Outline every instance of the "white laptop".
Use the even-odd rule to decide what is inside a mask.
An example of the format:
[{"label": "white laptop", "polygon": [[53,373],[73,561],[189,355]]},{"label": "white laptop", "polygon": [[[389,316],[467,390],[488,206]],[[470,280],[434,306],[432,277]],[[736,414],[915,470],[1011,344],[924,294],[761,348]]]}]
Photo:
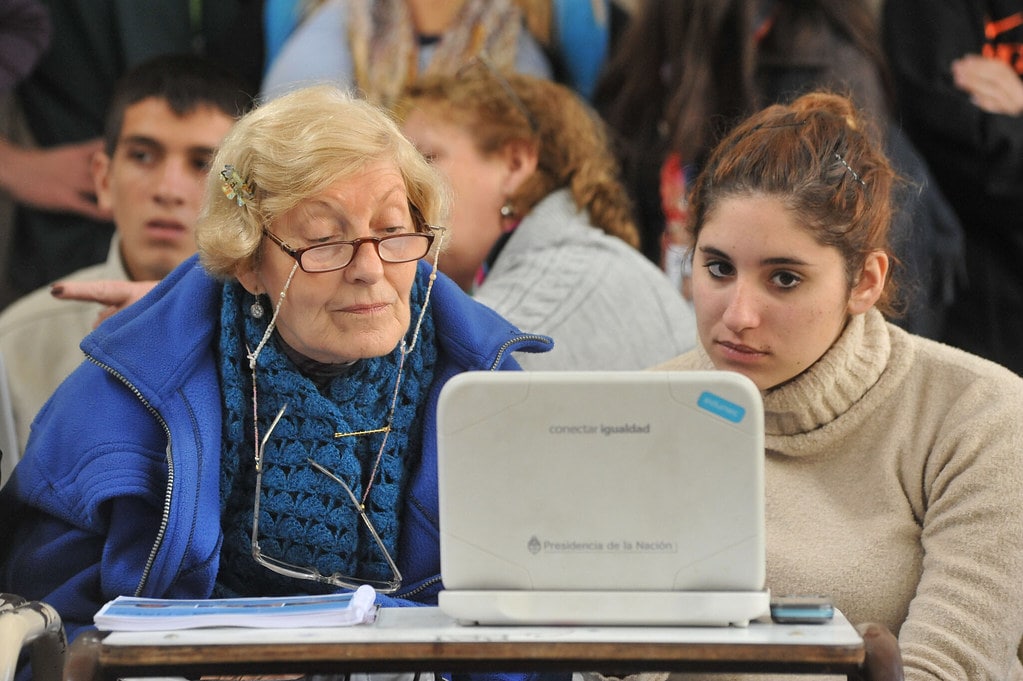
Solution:
[{"label": "white laptop", "polygon": [[769,594],[765,587],[763,406],[759,392],[750,380],[734,372],[565,371],[561,372],[467,372],[454,377],[442,389],[438,409],[438,455],[441,570],[444,589],[439,595],[439,608],[461,622],[487,624],[666,625],[742,625],[769,612]]}]

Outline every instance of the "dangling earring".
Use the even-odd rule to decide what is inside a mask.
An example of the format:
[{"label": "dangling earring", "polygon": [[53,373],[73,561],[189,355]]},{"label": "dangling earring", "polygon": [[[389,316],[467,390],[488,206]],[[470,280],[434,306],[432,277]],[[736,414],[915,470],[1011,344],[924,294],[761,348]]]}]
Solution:
[{"label": "dangling earring", "polygon": [[256,319],[260,319],[265,315],[265,311],[258,297],[251,305],[249,311],[252,318]]},{"label": "dangling earring", "polygon": [[507,199],[500,209],[500,214],[502,218],[512,218],[515,214],[515,209],[510,199]]}]

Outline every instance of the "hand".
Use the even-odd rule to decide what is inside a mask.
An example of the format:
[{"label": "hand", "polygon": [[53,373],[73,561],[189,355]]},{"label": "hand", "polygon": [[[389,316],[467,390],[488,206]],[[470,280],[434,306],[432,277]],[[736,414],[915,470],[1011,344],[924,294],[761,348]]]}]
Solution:
[{"label": "hand", "polygon": [[957,87],[970,95],[972,102],[981,109],[989,113],[1017,116],[1023,114],[1023,80],[1009,65],[997,59],[989,58],[974,54],[968,54],[952,63],[952,73],[954,82]]},{"label": "hand", "polygon": [[897,639],[884,625],[875,623],[862,623],[855,626],[864,641],[866,656],[864,666],[860,676],[863,681],[903,681],[904,677],[902,661]]},{"label": "hand", "polygon": [[0,139],[0,187],[6,190],[15,201],[44,210],[56,212],[73,212],[95,220],[110,221],[111,214],[97,205],[91,167],[93,155],[102,150],[102,140],[96,139],[85,142],[49,148],[22,148]]},{"label": "hand", "polygon": [[59,299],[97,302],[105,306],[99,313],[93,326],[96,327],[110,316],[136,302],[157,285],[159,281],[140,281],[97,280],[93,281],[78,281],[56,282],[51,288],[51,295]]}]

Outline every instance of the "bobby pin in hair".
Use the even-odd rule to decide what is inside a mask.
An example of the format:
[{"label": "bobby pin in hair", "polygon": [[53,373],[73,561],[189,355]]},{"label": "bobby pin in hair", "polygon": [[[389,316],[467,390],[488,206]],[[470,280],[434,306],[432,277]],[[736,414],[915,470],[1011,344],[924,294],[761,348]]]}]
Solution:
[{"label": "bobby pin in hair", "polygon": [[834,156],[846,169],[858,183],[866,189],[866,184],[859,175],[838,152],[834,152]]}]

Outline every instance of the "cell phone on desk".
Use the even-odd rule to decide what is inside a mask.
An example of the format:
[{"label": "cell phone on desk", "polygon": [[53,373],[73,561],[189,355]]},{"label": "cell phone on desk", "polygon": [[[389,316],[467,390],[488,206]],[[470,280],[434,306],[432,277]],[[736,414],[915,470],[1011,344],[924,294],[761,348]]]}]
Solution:
[{"label": "cell phone on desk", "polygon": [[773,597],[770,604],[771,619],[778,623],[791,624],[795,623],[804,624],[825,623],[831,621],[834,615],[834,608],[830,598],[822,595],[788,595]]}]

